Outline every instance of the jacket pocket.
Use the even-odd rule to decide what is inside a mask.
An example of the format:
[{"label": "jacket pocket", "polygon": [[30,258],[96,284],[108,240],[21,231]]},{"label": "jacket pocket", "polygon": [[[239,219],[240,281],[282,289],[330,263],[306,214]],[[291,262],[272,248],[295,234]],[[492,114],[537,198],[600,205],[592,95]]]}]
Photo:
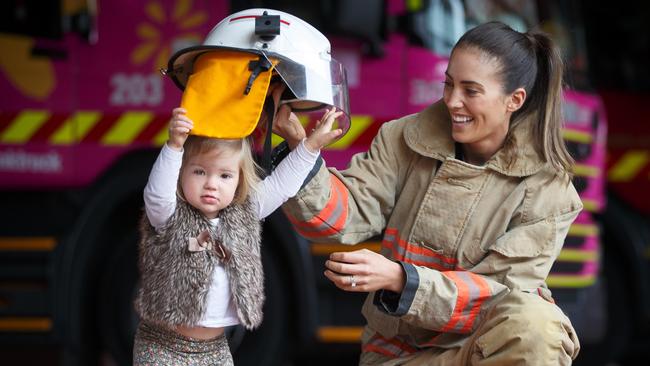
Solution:
[{"label": "jacket pocket", "polygon": [[499,238],[496,241],[489,249],[511,258],[529,258],[536,257],[543,253],[547,253],[554,249],[555,229],[555,220],[552,216],[548,218],[539,220],[533,223],[525,224],[512,228]]},{"label": "jacket pocket", "polygon": [[439,246],[433,243],[422,241],[415,243],[415,246],[419,246],[421,248],[431,252],[431,253],[428,254],[439,256],[445,256],[445,253],[443,249]]},{"label": "jacket pocket", "polygon": [[462,252],[462,261],[460,264],[461,268],[469,269],[477,265],[487,254],[489,252],[482,247],[480,238],[477,238],[472,241],[472,244],[467,246]]},{"label": "jacket pocket", "polygon": [[441,248],[437,248],[431,244],[424,242],[420,242],[418,244],[419,253],[415,254],[410,253],[406,253],[406,257],[408,258],[417,260],[419,265],[442,270],[455,270],[458,263],[456,258],[446,252]]}]

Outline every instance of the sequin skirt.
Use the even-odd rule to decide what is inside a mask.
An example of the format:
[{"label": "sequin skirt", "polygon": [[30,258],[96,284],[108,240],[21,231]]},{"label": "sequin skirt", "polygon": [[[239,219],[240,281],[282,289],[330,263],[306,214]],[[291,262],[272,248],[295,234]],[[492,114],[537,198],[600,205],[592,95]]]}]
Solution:
[{"label": "sequin skirt", "polygon": [[141,322],[137,330],[135,337],[133,356],[133,366],[206,366],[211,365],[234,366],[225,334],[210,340],[201,340],[190,338],[166,329],[154,325]]}]

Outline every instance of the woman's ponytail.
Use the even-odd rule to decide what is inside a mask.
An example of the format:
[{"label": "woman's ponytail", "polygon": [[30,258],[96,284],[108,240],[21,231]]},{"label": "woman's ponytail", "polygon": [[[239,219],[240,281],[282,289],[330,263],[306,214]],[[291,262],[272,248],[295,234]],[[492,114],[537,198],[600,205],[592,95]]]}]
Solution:
[{"label": "woman's ponytail", "polygon": [[529,102],[531,103],[529,110],[535,110],[538,114],[538,122],[534,127],[534,137],[544,156],[545,160],[558,170],[572,174],[574,161],[567,149],[562,136],[563,120],[562,104],[563,92],[563,76],[564,66],[559,49],[547,34],[534,32],[525,34],[531,43],[537,62],[537,74]]}]

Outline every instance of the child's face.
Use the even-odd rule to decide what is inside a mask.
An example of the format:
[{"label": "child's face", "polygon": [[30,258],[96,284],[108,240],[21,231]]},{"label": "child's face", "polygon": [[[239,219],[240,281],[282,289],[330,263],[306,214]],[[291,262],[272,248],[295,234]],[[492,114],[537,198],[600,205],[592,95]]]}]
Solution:
[{"label": "child's face", "polygon": [[220,210],[228,206],[232,201],[239,182],[240,164],[240,153],[229,149],[217,149],[198,155],[188,159],[181,175],[181,187],[186,201],[195,208],[201,211],[207,218],[212,219],[216,217]]}]

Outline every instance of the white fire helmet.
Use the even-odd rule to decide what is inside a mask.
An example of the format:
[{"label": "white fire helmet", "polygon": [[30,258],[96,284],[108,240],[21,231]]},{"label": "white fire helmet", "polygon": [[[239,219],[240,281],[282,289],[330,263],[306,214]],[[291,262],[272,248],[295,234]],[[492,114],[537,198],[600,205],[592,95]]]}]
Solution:
[{"label": "white fire helmet", "polygon": [[214,50],[231,50],[252,53],[278,62],[273,71],[281,77],[291,93],[283,94],[282,103],[289,104],[294,111],[312,111],[329,107],[335,107],[344,113],[338,120],[338,126],[345,134],[350,126],[348,88],[344,66],[331,57],[331,46],[327,38],[310,24],[288,13],[270,9],[255,8],[241,11],[228,16],[220,22],[210,31],[202,45],[185,48],[175,53],[170,59],[166,72],[180,89],[184,90],[190,74],[192,74],[195,61],[199,55]]}]

